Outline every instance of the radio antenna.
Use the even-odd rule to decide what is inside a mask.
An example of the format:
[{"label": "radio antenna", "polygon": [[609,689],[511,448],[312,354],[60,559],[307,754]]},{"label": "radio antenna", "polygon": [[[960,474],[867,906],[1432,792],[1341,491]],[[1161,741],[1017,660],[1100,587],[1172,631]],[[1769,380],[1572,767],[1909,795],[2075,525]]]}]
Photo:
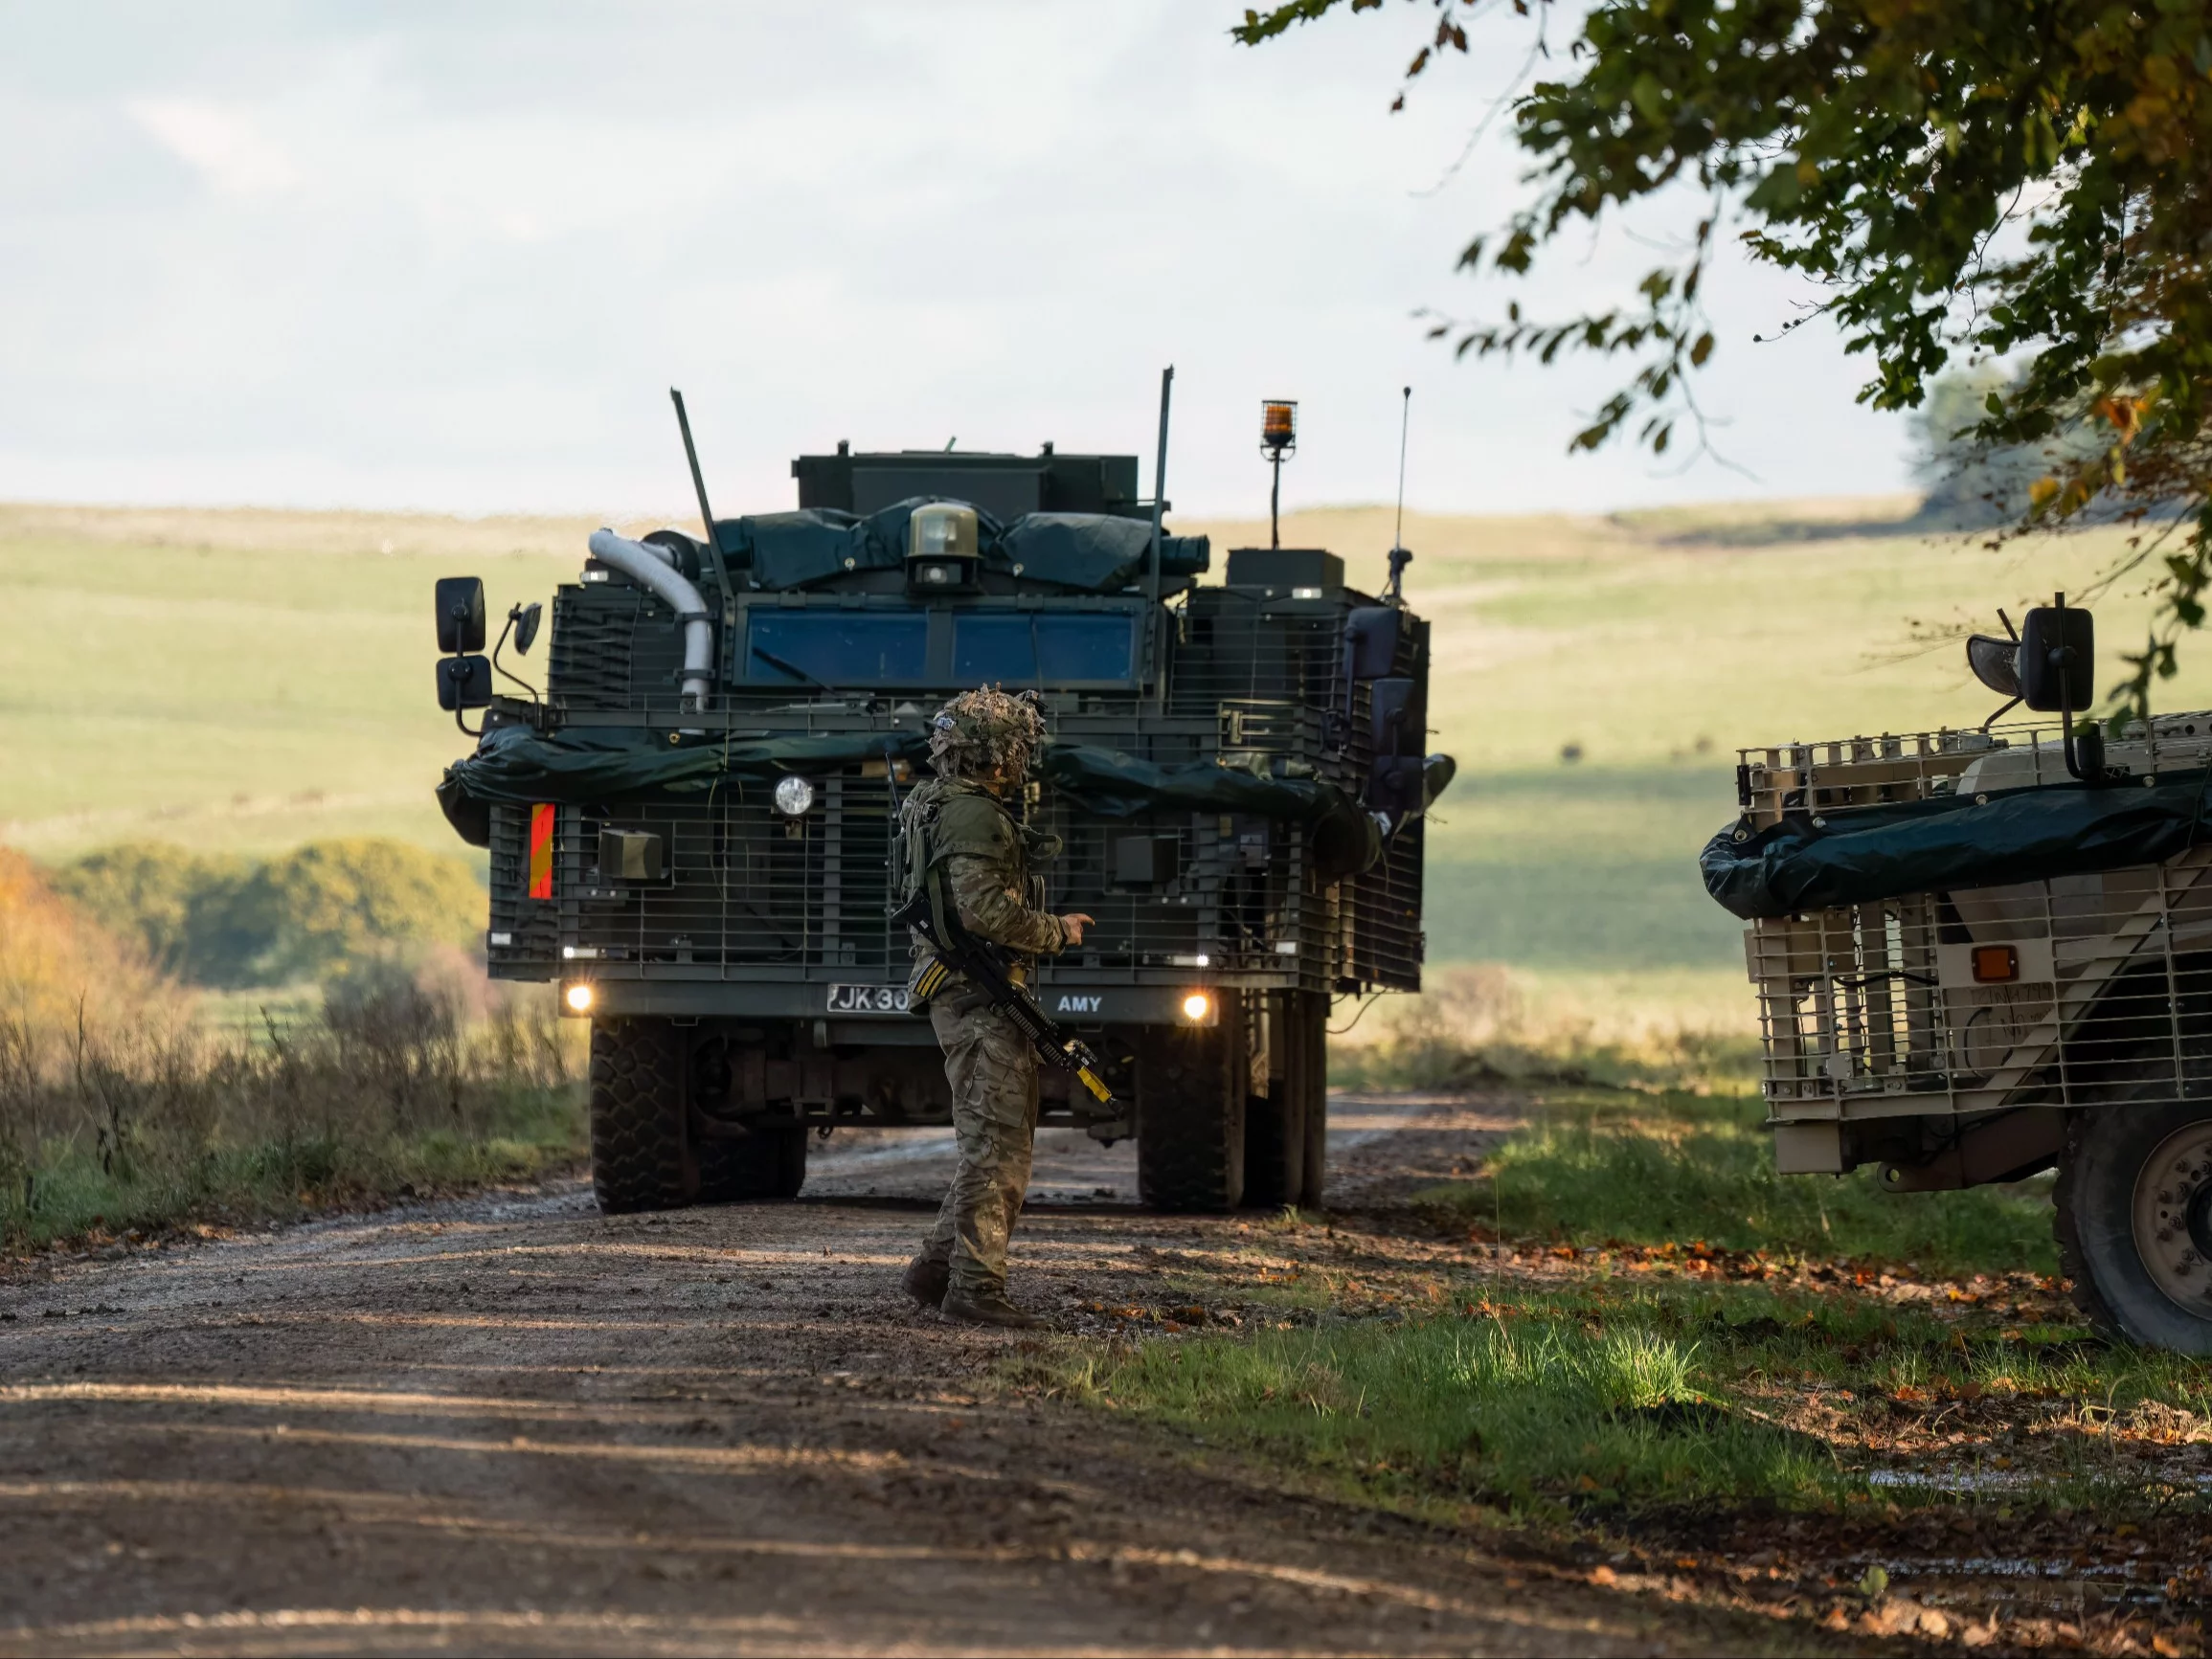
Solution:
[{"label": "radio antenna", "polygon": [[670,388],[670,395],[674,406],[702,519],[705,537],[711,546],[715,543],[716,533],[682,392],[678,389]]},{"label": "radio antenna", "polygon": [[1402,580],[1406,566],[1411,562],[1412,554],[1403,545],[1402,537],[1408,434],[1410,429],[1410,402],[1411,390],[1409,384],[1402,391],[1401,445],[1393,545],[1388,554],[1388,578],[1385,595],[1393,603],[1402,602]]},{"label": "radio antenna", "polygon": [[670,392],[703,523],[706,560],[717,585],[726,625],[733,616],[734,595],[713,518],[711,509],[682,392],[671,386]]},{"label": "radio antenna", "polygon": [[1164,632],[1161,627],[1159,616],[1165,467],[1167,461],[1171,394],[1175,368],[1169,364],[1162,372],[1154,495],[1146,570],[1147,596],[1147,631],[1152,649],[1151,670],[1155,678],[1156,706],[1164,712],[1166,694],[1166,678]]}]

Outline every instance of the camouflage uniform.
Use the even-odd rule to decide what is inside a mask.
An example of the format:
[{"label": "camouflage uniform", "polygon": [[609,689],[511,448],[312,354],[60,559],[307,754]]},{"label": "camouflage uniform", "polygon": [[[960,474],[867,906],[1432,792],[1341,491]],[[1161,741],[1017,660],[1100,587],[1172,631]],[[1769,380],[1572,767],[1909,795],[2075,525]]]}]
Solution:
[{"label": "camouflage uniform", "polygon": [[[1026,981],[1036,954],[1060,952],[1067,940],[1061,920],[1042,910],[1042,881],[1028,867],[1056,854],[1057,841],[1022,826],[992,788],[973,775],[1003,768],[1009,789],[1019,789],[1041,727],[1032,702],[985,689],[954,699],[933,728],[932,760],[940,776],[914,787],[901,808],[910,844],[926,847],[927,867],[940,867],[961,928],[1007,953],[1014,979]],[[947,1195],[915,1266],[944,1271],[953,1294],[1002,1298],[1008,1243],[1027,1182],[1038,1106],[1036,1054],[1018,1027],[963,978],[956,977],[931,1000],[928,1012],[945,1058],[958,1145],[958,1164]],[[916,946],[916,977],[927,958]]]}]

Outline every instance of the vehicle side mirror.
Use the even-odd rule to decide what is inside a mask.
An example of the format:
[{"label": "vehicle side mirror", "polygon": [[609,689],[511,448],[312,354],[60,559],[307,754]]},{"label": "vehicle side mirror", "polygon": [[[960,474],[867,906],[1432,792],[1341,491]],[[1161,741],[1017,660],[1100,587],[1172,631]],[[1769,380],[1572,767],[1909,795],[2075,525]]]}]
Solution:
[{"label": "vehicle side mirror", "polygon": [[2042,712],[2086,710],[2095,702],[2093,619],[2088,611],[2059,605],[2029,609],[2023,622],[2017,667],[2019,693],[2029,708]]},{"label": "vehicle side mirror", "polygon": [[483,581],[475,577],[446,577],[437,579],[435,602],[440,651],[450,654],[483,652],[486,639],[485,602]]},{"label": "vehicle side mirror", "polygon": [[1424,769],[1423,811],[1427,810],[1449,786],[1456,775],[1456,758],[1448,754],[1434,753],[1426,757]]},{"label": "vehicle side mirror", "polygon": [[538,633],[542,616],[542,603],[532,602],[526,606],[517,607],[513,615],[513,642],[518,654],[527,655]]},{"label": "vehicle side mirror", "polygon": [[1968,639],[1966,646],[1968,664],[1975,679],[1990,690],[2010,699],[2019,699],[2021,695],[2019,668],[2020,644],[2012,639],[1975,634]]},{"label": "vehicle side mirror", "polygon": [[449,712],[487,706],[493,700],[492,669],[488,658],[481,655],[464,654],[440,658],[437,663],[438,692],[440,708]]}]

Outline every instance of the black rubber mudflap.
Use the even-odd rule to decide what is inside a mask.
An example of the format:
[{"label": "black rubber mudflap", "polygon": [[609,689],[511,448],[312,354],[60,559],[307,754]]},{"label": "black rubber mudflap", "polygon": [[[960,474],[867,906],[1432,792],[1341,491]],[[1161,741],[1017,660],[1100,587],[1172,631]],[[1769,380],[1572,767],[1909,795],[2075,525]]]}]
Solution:
[{"label": "black rubber mudflap", "polygon": [[685,1110],[678,1034],[666,1020],[627,1020],[593,1022],[590,1060],[590,1121],[594,1193],[603,1211],[621,1213],[681,1207],[691,1199],[686,1165]]},{"label": "black rubber mudflap", "polygon": [[1157,1032],[1146,1044],[1140,1062],[1139,1179],[1140,1197],[1146,1204],[1164,1211],[1223,1211],[1237,1207],[1245,1190],[1245,1073],[1243,1037],[1236,998],[1227,998],[1218,1025]]}]

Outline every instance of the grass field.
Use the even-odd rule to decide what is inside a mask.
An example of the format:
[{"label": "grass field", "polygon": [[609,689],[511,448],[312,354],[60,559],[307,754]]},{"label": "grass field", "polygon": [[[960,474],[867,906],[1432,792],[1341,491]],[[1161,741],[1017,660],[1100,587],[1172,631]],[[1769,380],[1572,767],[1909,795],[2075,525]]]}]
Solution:
[{"label": "grass field", "polygon": [[[1895,527],[1908,503],[1878,499],[1589,517],[1408,518],[1409,596],[1435,623],[1434,741],[1461,763],[1432,827],[1429,933],[1433,961],[1514,963],[1538,986],[1584,1003],[1612,1004],[1631,986],[1687,1009],[1740,1008],[1738,926],[1705,898],[1694,873],[1697,848],[1731,815],[1734,747],[1980,721],[1995,700],[1966,678],[1956,646],[1913,655],[1912,624],[1993,619],[2059,586],[2080,594],[2121,549],[2120,533],[2101,530],[1990,553],[1969,539],[1939,541]],[[470,571],[485,576],[494,616],[574,576],[588,522],[360,514],[0,506],[0,752],[7,755],[0,839],[46,859],[131,836],[267,853],[320,835],[383,832],[459,853],[428,788],[465,742],[434,707],[428,595],[434,576]],[[1384,507],[1294,514],[1283,540],[1339,549],[1365,585],[1377,585],[1392,524]],[[2097,601],[2108,680],[2147,614],[2136,577]],[[2212,640],[2164,693],[2170,706],[2212,705]],[[1181,522],[1225,548],[1264,539],[1265,524]]]},{"label": "grass field", "polygon": [[446,762],[469,745],[436,708],[429,594],[436,575],[481,572],[497,613],[575,574],[590,524],[549,521],[470,521],[359,514],[77,509],[0,507],[0,575],[10,598],[0,613],[0,752],[8,755],[0,839],[42,858],[62,857],[124,838],[154,838],[203,847],[271,853],[311,838],[358,833],[395,834],[449,853],[462,851],[427,793]]},{"label": "grass field", "polygon": [[1488,1095],[1521,1123],[1484,1147],[1455,1141],[1439,1116],[1425,1168],[1457,1173],[1431,1186],[1372,1186],[1322,1216],[1285,1212],[1185,1236],[1160,1294],[1089,1304],[1101,1325],[1080,1337],[1010,1352],[998,1375],[1017,1392],[1069,1400],[1174,1434],[1192,1463],[1579,1564],[1598,1581],[1760,1614],[1774,1652],[1815,1651],[1815,1630],[1919,1635],[1974,1648],[2201,1654],[2211,1368],[2183,1356],[2102,1342],[2084,1329],[2055,1272],[2048,1181],[1899,1198],[1856,1176],[1828,1183],[1773,1174],[1755,1091],[1711,1077],[1700,1088],[1641,1091],[1544,1086]]}]

